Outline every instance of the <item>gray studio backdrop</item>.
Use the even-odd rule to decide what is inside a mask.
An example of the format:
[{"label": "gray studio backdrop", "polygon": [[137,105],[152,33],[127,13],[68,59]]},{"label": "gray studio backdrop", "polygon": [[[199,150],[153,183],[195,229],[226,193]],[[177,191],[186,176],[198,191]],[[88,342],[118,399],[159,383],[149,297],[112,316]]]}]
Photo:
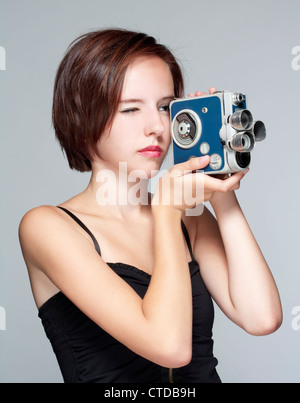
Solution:
[{"label": "gray studio backdrop", "polygon": [[[238,192],[238,197],[254,233],[272,270],[280,291],[284,312],[284,324],[275,334],[263,337],[251,337],[229,321],[217,308],[214,329],[215,353],[219,361],[218,370],[223,382],[300,382],[300,324],[299,209],[300,91],[300,30],[299,26],[300,0],[271,1],[265,0],[253,1],[147,0],[0,0],[0,50],[1,207],[0,347],[0,382],[63,382],[58,365],[38,319],[18,241],[17,232],[20,218],[32,207],[44,204],[56,205],[82,190],[88,183],[89,175],[71,171],[55,140],[51,120],[51,102],[54,77],[58,65],[69,43],[82,33],[98,28],[115,26],[148,32],[170,47],[175,53],[183,65],[186,79],[186,93],[197,89],[206,90],[212,85],[218,88],[248,93],[249,108],[254,115],[265,122],[267,129],[267,139],[254,150],[251,169]],[[172,162],[168,157],[166,167]]]}]

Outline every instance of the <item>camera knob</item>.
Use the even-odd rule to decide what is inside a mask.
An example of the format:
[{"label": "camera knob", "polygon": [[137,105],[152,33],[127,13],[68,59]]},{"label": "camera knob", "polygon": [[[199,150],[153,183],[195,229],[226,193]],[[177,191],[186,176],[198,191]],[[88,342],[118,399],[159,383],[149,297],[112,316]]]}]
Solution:
[{"label": "camera knob", "polygon": [[178,130],[180,137],[185,138],[189,136],[191,132],[191,126],[189,122],[185,120],[181,122],[178,127]]},{"label": "camera knob", "polygon": [[171,133],[175,143],[182,148],[190,148],[194,146],[199,139],[201,134],[202,128],[201,122],[197,114],[192,110],[180,110],[175,116],[172,122],[171,129]]},{"label": "camera knob", "polygon": [[233,93],[232,96],[232,103],[237,106],[245,100],[245,98],[243,94],[239,93]]}]

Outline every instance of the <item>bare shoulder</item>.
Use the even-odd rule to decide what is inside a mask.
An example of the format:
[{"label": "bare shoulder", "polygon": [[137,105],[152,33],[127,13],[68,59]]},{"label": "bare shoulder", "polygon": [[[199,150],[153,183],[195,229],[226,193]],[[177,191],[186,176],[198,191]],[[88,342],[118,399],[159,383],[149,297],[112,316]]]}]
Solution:
[{"label": "bare shoulder", "polygon": [[79,241],[85,243],[86,239],[80,232],[76,231],[73,222],[72,224],[65,214],[56,207],[48,205],[44,205],[29,210],[23,217],[19,226],[19,238],[24,258],[27,264],[31,264],[37,268],[42,268],[41,263],[45,257],[47,250],[51,249],[55,249],[58,254],[67,239],[75,248]]},{"label": "bare shoulder", "polygon": [[33,263],[34,259],[39,242],[51,229],[55,223],[58,219],[57,214],[55,211],[55,207],[46,205],[37,207],[36,207],[28,211],[23,217],[19,225],[19,238],[24,258],[27,264]]},{"label": "bare shoulder", "polygon": [[36,207],[30,210],[25,214],[21,220],[19,227],[19,235],[20,241],[23,246],[27,239],[32,240],[32,239],[41,235],[41,233],[47,232],[47,230],[50,230],[53,225],[61,219],[56,207],[47,205]]},{"label": "bare shoulder", "polygon": [[26,212],[21,221],[20,226],[24,224],[26,225],[34,220],[51,215],[55,214],[57,207],[56,207],[49,205],[43,205],[41,206],[35,207]]},{"label": "bare shoulder", "polygon": [[53,219],[58,219],[57,208],[49,205],[42,206],[36,207],[27,212],[22,218],[19,227],[19,237],[22,244],[26,241],[27,237],[33,238],[35,235],[39,235],[39,231],[43,228],[43,230],[47,230],[48,226],[45,224],[53,223]]}]

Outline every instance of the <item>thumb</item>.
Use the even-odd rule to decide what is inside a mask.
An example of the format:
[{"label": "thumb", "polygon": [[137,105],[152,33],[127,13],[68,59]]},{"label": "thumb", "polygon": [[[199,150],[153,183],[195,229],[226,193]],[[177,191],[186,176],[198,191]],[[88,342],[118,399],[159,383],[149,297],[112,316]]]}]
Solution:
[{"label": "thumb", "polygon": [[200,157],[195,157],[191,158],[185,162],[177,164],[172,167],[170,171],[173,175],[178,176],[176,175],[181,176],[182,174],[186,174],[193,171],[199,170],[205,168],[208,164],[210,160],[210,156],[204,156]]},{"label": "thumb", "polygon": [[210,156],[206,155],[208,156],[196,157],[192,158],[187,161],[187,162],[182,164],[185,171],[191,171],[200,170],[204,168],[209,164],[210,160]]}]

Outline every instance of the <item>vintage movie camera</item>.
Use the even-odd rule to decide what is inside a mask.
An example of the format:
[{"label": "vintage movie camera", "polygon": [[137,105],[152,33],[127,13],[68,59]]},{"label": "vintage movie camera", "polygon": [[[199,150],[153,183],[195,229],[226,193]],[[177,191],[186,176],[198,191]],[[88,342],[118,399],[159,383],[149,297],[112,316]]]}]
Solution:
[{"label": "vintage movie camera", "polygon": [[219,91],[210,95],[198,97],[177,99],[171,102],[170,106],[171,124],[171,131],[173,143],[173,148],[174,164],[187,161],[189,158],[210,155],[210,163],[203,171],[208,174],[225,174],[232,173],[244,170],[249,166],[251,159],[251,153],[256,142],[264,140],[266,136],[265,124],[261,121],[254,121],[251,113],[246,106],[246,95],[239,93],[234,93],[226,91]]}]

